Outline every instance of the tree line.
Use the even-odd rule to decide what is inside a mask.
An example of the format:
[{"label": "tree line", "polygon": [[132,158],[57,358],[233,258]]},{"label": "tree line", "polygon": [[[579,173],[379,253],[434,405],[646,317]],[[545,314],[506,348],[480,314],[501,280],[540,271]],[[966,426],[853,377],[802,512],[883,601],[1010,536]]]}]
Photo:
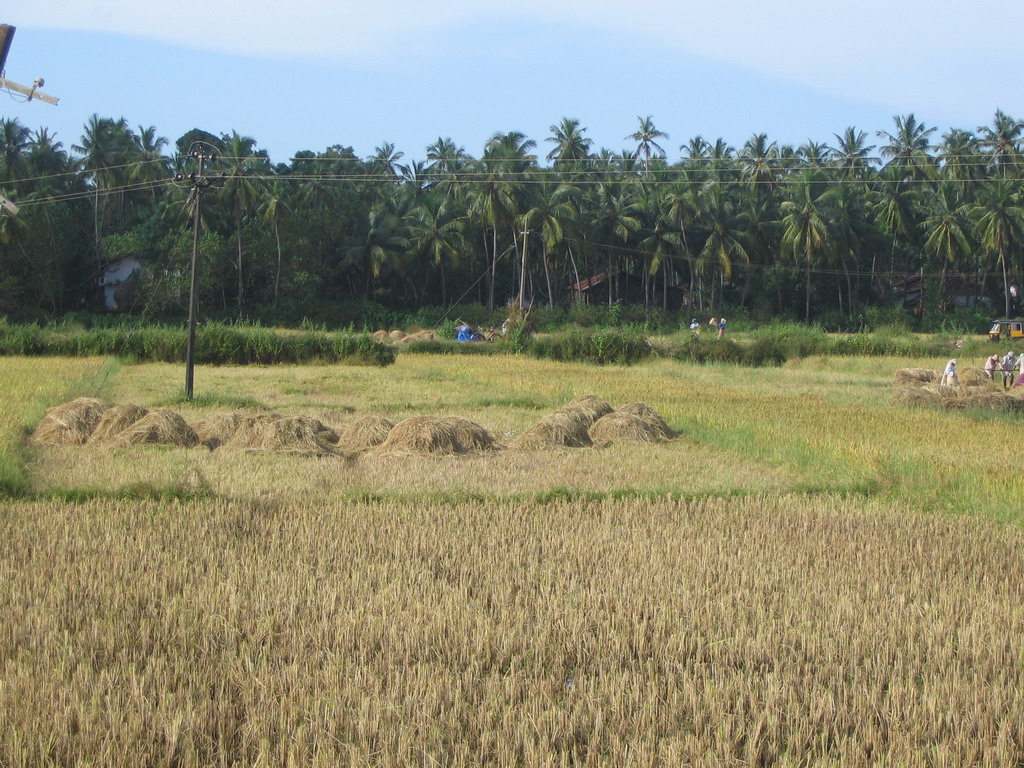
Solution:
[{"label": "tree line", "polygon": [[1023,123],[997,110],[990,124],[942,133],[907,114],[872,135],[850,126],[827,143],[780,145],[761,132],[738,147],[694,136],[668,159],[669,136],[644,116],[622,151],[595,148],[580,121],[568,117],[552,125],[542,147],[520,132],[495,133],[477,157],[444,137],[426,147],[424,160],[411,160],[386,141],[365,159],[340,144],[274,164],[251,136],[194,129],[172,144],[153,127],[131,128],[126,120],[92,116],[77,143],[67,147],[45,128],[30,130],[15,118],[0,119],[0,192],[20,206],[20,214],[0,213],[0,314],[18,319],[52,316],[96,305],[96,279],[105,263],[130,254],[145,264],[148,277],[133,296],[131,308],[159,319],[180,317],[187,303],[194,197],[188,175],[196,171],[189,152],[198,145],[218,156],[205,168],[212,185],[202,196],[200,307],[207,314],[311,318],[339,303],[372,301],[394,309],[476,302],[492,309],[514,300],[562,307],[574,300],[639,303],[649,307],[796,319],[853,318],[870,307],[891,306],[910,276],[918,276],[921,311],[948,312],[956,295],[989,298],[993,312],[1019,312],[1016,277],[1024,266]]}]

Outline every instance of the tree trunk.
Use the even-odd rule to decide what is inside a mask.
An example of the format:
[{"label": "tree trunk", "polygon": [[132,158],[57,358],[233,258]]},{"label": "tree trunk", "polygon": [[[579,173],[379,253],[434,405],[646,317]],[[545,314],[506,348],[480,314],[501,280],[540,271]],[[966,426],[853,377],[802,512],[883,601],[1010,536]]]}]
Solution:
[{"label": "tree trunk", "polygon": [[237,247],[238,252],[237,257],[238,287],[238,294],[237,299],[239,307],[243,306],[244,297],[243,294],[243,263],[242,248],[241,225],[241,213],[239,212],[236,218],[236,225]]},{"label": "tree trunk", "polygon": [[278,227],[275,223],[275,236],[277,248],[277,253],[278,257],[274,288],[274,296],[273,303],[274,307],[278,307],[279,288],[282,264],[282,253]]}]

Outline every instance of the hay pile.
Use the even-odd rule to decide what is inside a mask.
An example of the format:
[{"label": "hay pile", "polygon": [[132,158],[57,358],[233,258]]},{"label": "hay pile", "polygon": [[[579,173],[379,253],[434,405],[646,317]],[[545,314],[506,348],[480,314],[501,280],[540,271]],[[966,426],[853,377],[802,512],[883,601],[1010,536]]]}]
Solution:
[{"label": "hay pile", "polygon": [[1019,413],[1024,413],[1024,398],[1015,393],[1003,392],[998,388],[985,385],[961,388],[931,384],[923,386],[906,386],[898,388],[893,396],[893,403],[914,406],[937,407],[949,410],[980,409]]},{"label": "hay pile", "polygon": [[566,412],[578,412],[584,415],[589,423],[585,424],[588,428],[596,421],[602,417],[611,413],[615,410],[608,402],[597,396],[592,394],[588,394],[573,399],[559,411]]},{"label": "hay pile", "polygon": [[434,332],[427,330],[421,330],[407,335],[399,341],[402,343],[410,343],[425,340],[433,340],[437,337]]},{"label": "hay pile", "polygon": [[437,455],[451,455],[459,453],[461,449],[455,425],[445,419],[429,416],[415,416],[404,419],[392,428],[386,438],[374,451],[377,455],[419,453]]},{"label": "hay pile", "polygon": [[148,414],[149,410],[141,406],[130,404],[113,405],[104,411],[99,422],[88,441],[89,445],[110,443],[125,430],[133,426]]},{"label": "hay pile", "polygon": [[180,415],[170,409],[159,408],[151,411],[134,423],[111,438],[108,444],[123,446],[145,444],[190,447],[200,443],[197,434]]},{"label": "hay pile", "polygon": [[590,425],[594,422],[583,410],[562,410],[543,417],[538,423],[518,435],[509,445],[509,450],[526,451],[559,448],[571,448],[588,447],[593,444],[588,432]]},{"label": "hay pile", "polygon": [[243,419],[243,414],[236,412],[215,415],[197,422],[193,426],[201,444],[212,450],[217,448],[230,441],[237,431]]},{"label": "hay pile", "polygon": [[894,376],[895,384],[902,386],[920,386],[933,383],[937,384],[941,379],[941,373],[934,370],[919,368],[896,369]]},{"label": "hay pile", "polygon": [[648,404],[641,402],[632,402],[619,407],[616,412],[631,414],[636,416],[653,428],[656,434],[662,439],[668,440],[677,437],[675,431],[671,429],[656,410]]},{"label": "hay pile", "polygon": [[645,443],[664,440],[651,424],[634,414],[617,411],[599,418],[589,429],[589,435],[594,444],[603,444],[615,442]]},{"label": "hay pile", "polygon": [[100,422],[103,414],[110,405],[101,400],[92,398],[78,398],[73,401],[56,406],[47,411],[33,434],[32,441],[42,445],[85,445]]},{"label": "hay pile", "polygon": [[442,417],[443,421],[454,429],[455,437],[461,452],[474,452],[495,450],[499,447],[493,435],[487,430],[476,422],[458,417]]},{"label": "hay pile", "polygon": [[338,434],[316,419],[300,417],[287,417],[270,413],[260,413],[241,417],[232,435],[221,444],[226,448],[256,452],[274,452],[321,456],[338,454],[334,446],[338,441]]},{"label": "hay pile", "polygon": [[394,426],[392,422],[385,418],[371,415],[358,418],[346,425],[339,434],[338,445],[339,449],[352,453],[359,453],[377,447],[383,443]]},{"label": "hay pile", "polygon": [[551,449],[588,447],[595,445],[605,445],[612,441],[629,442],[648,442],[672,439],[676,436],[653,407],[643,403],[629,403],[616,410],[606,401],[595,395],[584,395],[573,400],[556,412],[542,418],[539,422],[516,437],[509,446],[510,450],[525,451]]},{"label": "hay pile", "polygon": [[993,388],[1001,385],[1001,382],[993,378],[986,376],[984,370],[979,368],[966,368],[958,372],[958,377],[961,384],[968,387],[980,387]]}]

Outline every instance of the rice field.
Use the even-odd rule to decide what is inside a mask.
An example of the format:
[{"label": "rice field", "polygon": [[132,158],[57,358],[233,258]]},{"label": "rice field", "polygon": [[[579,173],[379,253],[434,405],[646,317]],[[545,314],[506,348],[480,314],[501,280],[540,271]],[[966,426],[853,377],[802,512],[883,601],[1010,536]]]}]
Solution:
[{"label": "rice field", "polygon": [[306,766],[917,766],[1016,765],[1024,761],[1024,534],[1021,529],[1024,483],[1008,452],[1021,428],[1021,417],[909,408],[892,402],[894,370],[938,361],[812,358],[771,370],[687,366],[662,360],[630,369],[526,361],[402,355],[387,371],[329,366],[199,369],[196,405],[177,402],[182,376],[173,365],[124,366],[105,380],[81,376],[63,391],[151,409],[170,407],[191,424],[220,413],[256,410],[319,420],[338,429],[359,418],[433,415],[471,419],[506,445],[577,396],[593,392],[613,405],[646,402],[680,435],[675,440],[555,450],[503,450],[444,456],[371,452],[350,458],[142,445],[22,446],[31,495],[0,507],[0,766]]}]

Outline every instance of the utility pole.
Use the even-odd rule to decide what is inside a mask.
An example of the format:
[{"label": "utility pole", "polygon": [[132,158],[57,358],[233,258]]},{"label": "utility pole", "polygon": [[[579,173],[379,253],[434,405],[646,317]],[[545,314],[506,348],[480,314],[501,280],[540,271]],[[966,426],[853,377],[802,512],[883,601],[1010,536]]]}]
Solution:
[{"label": "utility pole", "polygon": [[527,237],[530,230],[524,226],[523,235],[523,246],[521,264],[519,295],[519,303],[520,309],[524,309],[524,296],[526,280],[527,252]]},{"label": "utility pole", "polygon": [[179,174],[175,176],[176,181],[190,180],[192,188],[191,197],[194,205],[193,228],[194,232],[191,265],[190,290],[186,356],[185,398],[190,401],[193,399],[195,342],[198,304],[198,263],[201,227],[201,201],[202,191],[213,183],[204,174],[206,160],[215,160],[217,155],[205,151],[194,145],[188,156],[199,161],[198,172],[187,175]]},{"label": "utility pole", "polygon": [[25,86],[5,78],[6,59],[12,44],[16,28],[7,24],[0,24],[0,88],[10,90],[26,96],[26,101],[37,100],[56,106],[58,102],[57,98],[38,90],[45,85],[44,79],[40,77],[35,79],[31,87]]}]

